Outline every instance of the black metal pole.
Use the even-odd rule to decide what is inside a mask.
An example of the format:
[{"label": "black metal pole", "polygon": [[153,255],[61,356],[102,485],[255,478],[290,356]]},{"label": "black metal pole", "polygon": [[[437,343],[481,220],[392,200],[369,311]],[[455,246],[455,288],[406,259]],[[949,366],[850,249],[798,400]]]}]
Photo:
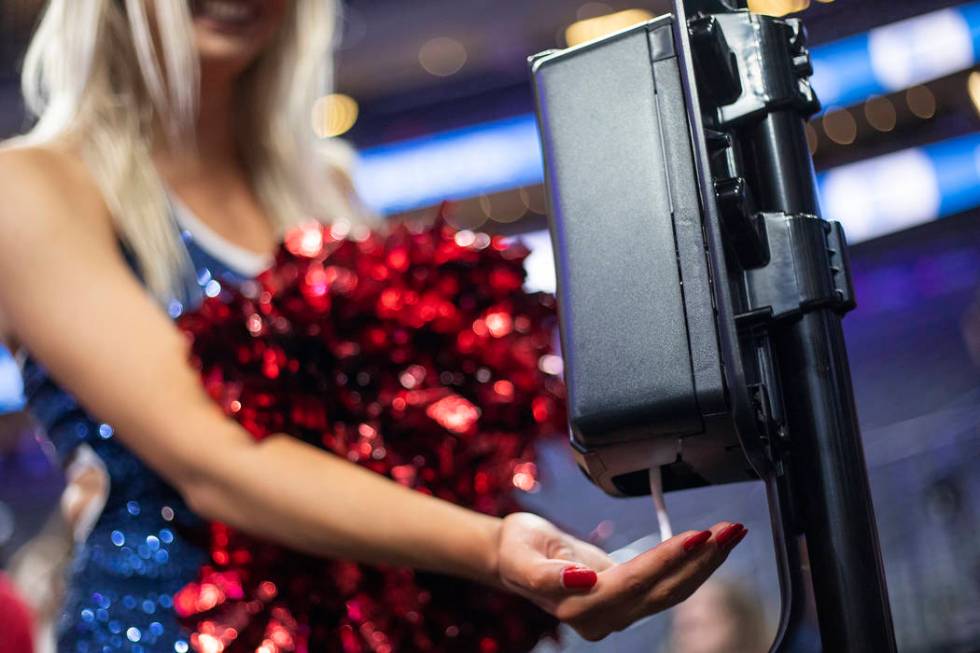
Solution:
[{"label": "black metal pole", "polygon": [[[840,317],[830,309],[822,309],[773,327],[774,354],[780,379],[790,451],[789,465],[807,547],[823,650],[829,653],[888,653],[896,649],[876,526]],[[750,162],[755,198],[760,210],[820,215],[811,159],[806,147],[802,118],[792,110],[773,112],[742,136]]]},{"label": "black metal pole", "polygon": [[748,142],[752,178],[750,178],[759,210],[789,213],[807,213],[820,216],[818,194],[812,161],[806,140],[803,119],[795,110],[782,110],[767,114],[762,120],[747,128],[742,138]]},{"label": "black metal pole", "polygon": [[885,652],[896,650],[870,490],[856,417],[840,318],[826,309],[806,315],[777,335],[775,341],[792,450],[791,466],[796,480],[824,652]]}]

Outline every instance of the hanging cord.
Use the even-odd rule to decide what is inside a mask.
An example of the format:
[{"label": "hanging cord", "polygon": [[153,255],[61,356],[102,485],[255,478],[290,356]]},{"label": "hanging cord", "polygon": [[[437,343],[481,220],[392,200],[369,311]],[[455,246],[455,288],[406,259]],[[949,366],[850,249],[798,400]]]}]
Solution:
[{"label": "hanging cord", "polygon": [[661,468],[659,464],[653,464],[649,471],[649,477],[651,494],[657,516],[659,526],[661,541],[665,541],[673,536],[670,521],[668,516],[664,499],[663,490]]}]

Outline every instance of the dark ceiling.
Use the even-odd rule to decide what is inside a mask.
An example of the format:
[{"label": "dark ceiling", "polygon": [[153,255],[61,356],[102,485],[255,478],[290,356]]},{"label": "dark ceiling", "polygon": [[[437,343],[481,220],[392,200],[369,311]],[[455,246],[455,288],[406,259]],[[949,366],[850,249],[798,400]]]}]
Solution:
[{"label": "dark ceiling", "polygon": [[[576,20],[579,13],[605,8],[612,11],[630,8],[644,8],[656,15],[670,11],[671,0],[604,0],[598,3],[579,0],[350,0],[347,4],[345,38],[338,59],[338,87],[367,104],[376,99],[446,85],[448,80],[430,75],[419,65],[418,54],[422,44],[434,37],[449,36],[463,43],[468,53],[467,63],[450,83],[457,83],[471,77],[485,77],[492,80],[524,81],[526,56],[544,49],[564,46],[561,36],[563,29]],[[837,0],[831,3],[814,2],[803,14],[813,42],[820,43],[945,6],[960,4],[952,0]]]},{"label": "dark ceiling", "polygon": [[[347,3],[346,38],[338,54],[337,89],[353,96],[361,103],[361,118],[349,136],[360,145],[370,145],[530,111],[532,102],[527,82],[526,58],[530,55],[549,48],[564,47],[563,31],[582,14],[636,8],[645,9],[656,15],[670,11],[671,0],[604,0],[598,3],[581,0],[352,0]],[[806,23],[812,43],[822,43],[947,6],[961,4],[955,0],[837,0],[829,4],[812,0],[811,7],[801,14]],[[445,78],[431,76],[419,63],[419,49],[428,39],[441,36],[451,37],[465,45],[468,56],[465,66],[455,75]]]},{"label": "dark ceiling", "polygon": [[[630,8],[643,8],[656,15],[670,10],[671,0],[468,0],[348,0],[343,17],[343,38],[338,55],[337,88],[359,101],[362,115],[349,137],[360,145],[369,145],[531,110],[527,81],[526,56],[545,49],[564,46],[562,31],[579,17]],[[825,4],[814,0],[803,14],[813,43],[824,42],[941,7],[958,4],[955,0],[840,0]],[[16,107],[16,72],[33,25],[43,4],[43,0],[0,0],[0,134],[9,133],[20,119]],[[451,77],[436,77],[425,71],[419,61],[419,50],[426,41],[436,37],[449,37],[461,43],[467,52],[466,64]]]}]

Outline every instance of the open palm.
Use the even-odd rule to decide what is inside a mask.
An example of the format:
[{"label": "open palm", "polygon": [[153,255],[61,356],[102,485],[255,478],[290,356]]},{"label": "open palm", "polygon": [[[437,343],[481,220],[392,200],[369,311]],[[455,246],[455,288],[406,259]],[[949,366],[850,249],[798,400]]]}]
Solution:
[{"label": "open palm", "polygon": [[675,605],[690,596],[726,558],[731,549],[744,537],[746,530],[738,524],[722,522],[705,531],[688,531],[674,537],[624,563],[616,563],[600,549],[566,534],[544,519],[528,513],[515,513],[504,519],[499,542],[498,572],[505,587],[529,599],[572,627],[584,638],[594,641],[627,627],[637,620]]}]

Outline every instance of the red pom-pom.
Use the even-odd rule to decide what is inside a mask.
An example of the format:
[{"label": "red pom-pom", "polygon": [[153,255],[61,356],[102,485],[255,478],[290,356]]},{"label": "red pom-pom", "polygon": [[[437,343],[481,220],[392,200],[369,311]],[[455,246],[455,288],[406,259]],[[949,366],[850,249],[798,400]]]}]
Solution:
[{"label": "red pom-pom", "polygon": [[[289,233],[272,269],[239,288],[226,288],[178,323],[192,337],[192,353],[208,393],[257,439],[283,432],[351,460],[408,487],[496,516],[519,510],[514,491],[533,491],[538,484],[533,445],[538,436],[564,432],[563,390],[551,352],[555,301],[549,294],[523,292],[525,247],[481,234],[455,231],[440,220],[428,228],[397,226],[388,233],[340,239],[316,224]],[[555,620],[522,599],[442,575],[313,558],[256,540],[216,523],[211,532],[211,563],[175,597],[175,607],[193,631],[192,644],[199,650],[284,652],[525,651],[554,631]]]}]

